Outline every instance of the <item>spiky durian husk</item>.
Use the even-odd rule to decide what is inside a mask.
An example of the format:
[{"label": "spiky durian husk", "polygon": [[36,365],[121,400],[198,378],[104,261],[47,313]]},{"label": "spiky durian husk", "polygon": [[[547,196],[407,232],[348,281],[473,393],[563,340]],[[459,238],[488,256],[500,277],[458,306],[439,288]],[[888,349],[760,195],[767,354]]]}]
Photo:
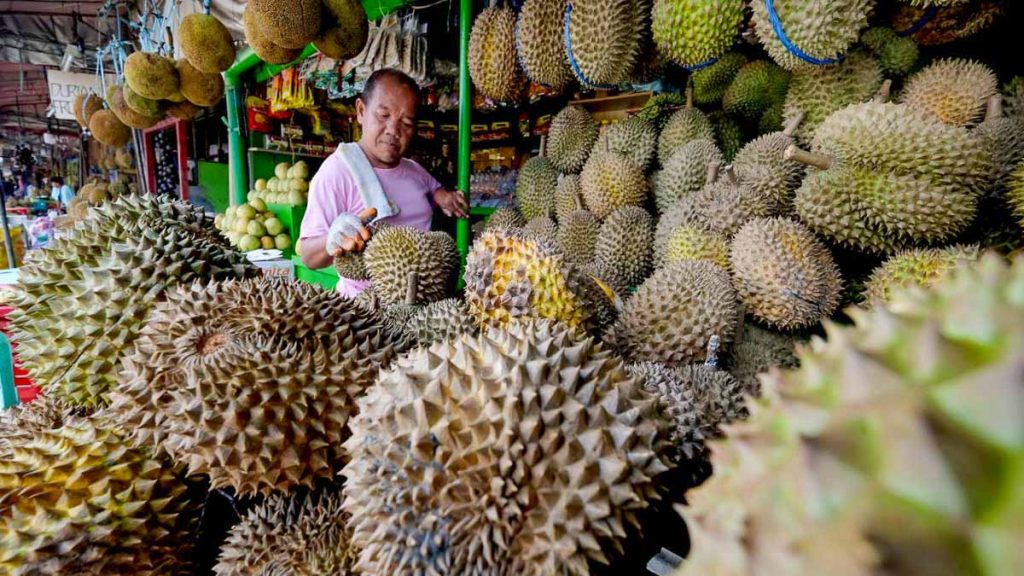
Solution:
[{"label": "spiky durian husk", "polygon": [[[966,0],[953,5],[941,7],[936,14],[929,14],[929,8],[924,7],[900,6],[892,18],[892,26],[898,30],[908,30],[913,27],[919,29],[911,35],[921,46],[930,46],[946,44],[975,35],[1000,21],[1006,13],[1006,3],[990,0]],[[919,27],[918,23],[923,21],[924,25]]]},{"label": "spiky durian husk", "polygon": [[703,69],[694,72],[691,76],[693,83],[693,97],[695,103],[703,105],[715,104],[721,102],[727,89],[740,69],[749,61],[743,54],[736,52],[731,52],[724,55],[713,64]]},{"label": "spiky durian husk", "polygon": [[642,170],[646,170],[652,163],[657,152],[658,132],[652,123],[638,116],[632,116],[610,125],[600,136],[594,150],[609,150],[620,153],[628,157]]},{"label": "spiky durian husk", "polygon": [[568,218],[559,224],[557,236],[557,247],[567,261],[577,266],[583,265],[593,261],[595,247],[601,224],[591,212],[584,210],[579,210],[570,214]]},{"label": "spiky durian husk", "polygon": [[156,446],[189,467],[190,472],[208,474],[213,487],[233,487],[238,494],[264,493],[314,483],[315,479],[334,477],[345,460],[339,446],[347,435],[347,422],[354,406],[352,399],[372,383],[382,365],[388,364],[405,343],[384,328],[380,315],[340,295],[301,283],[259,279],[178,287],[167,294],[167,300],[154,308],[131,356],[126,358],[121,387],[114,393],[109,413],[133,432],[135,444]]},{"label": "spiky durian husk", "polygon": [[656,264],[663,262],[670,239],[677,228],[688,225],[700,225],[698,220],[699,214],[695,200],[695,195],[688,195],[678,201],[667,211],[663,213],[657,222],[654,235],[653,259]]},{"label": "spiky durian husk", "polygon": [[1002,93],[1005,113],[1007,117],[1020,120],[1024,120],[1024,77],[1020,76],[1015,76],[1003,86]]},{"label": "spiky durian husk", "polygon": [[710,337],[717,335],[724,350],[732,340],[738,318],[737,296],[727,272],[710,262],[689,260],[672,263],[654,272],[625,303],[622,313],[605,335],[605,340],[632,362],[651,361],[677,366],[704,361]]},{"label": "spiky durian husk", "polygon": [[758,320],[778,329],[789,330],[810,327],[828,318],[838,305],[843,283],[838,269],[828,249],[802,224],[786,218],[759,218],[750,221],[737,233],[730,247],[730,261],[734,285],[748,313]]},{"label": "spiky durian husk", "polygon": [[[874,7],[874,0],[775,0],[774,7],[788,39],[805,53],[815,58],[822,59],[842,57],[858,39]],[[767,52],[780,66],[792,70],[808,68],[814,66],[792,54],[781,42],[772,25],[764,2],[754,2],[752,21],[758,38]]]},{"label": "spiky durian husk", "polygon": [[129,447],[118,430],[120,424],[92,417],[69,418],[56,427],[38,426],[30,433],[11,438],[11,452],[0,459],[0,572],[7,574],[62,574],[101,575],[118,574],[161,575],[189,573],[190,541],[198,504],[189,500],[186,485],[180,481],[180,470],[142,450]]},{"label": "spiky durian husk", "polygon": [[568,62],[564,46],[564,16],[567,0],[526,0],[523,4],[516,25],[516,48],[523,68],[530,80],[557,90],[563,89],[573,80],[574,76]]},{"label": "spiky durian husk", "polygon": [[658,211],[663,214],[670,210],[677,202],[701,190],[707,182],[708,167],[714,162],[723,163],[724,159],[721,152],[711,139],[698,139],[683,145],[669,158],[655,183],[654,190],[654,198]]},{"label": "spiky durian husk", "polygon": [[345,510],[352,515],[353,542],[361,549],[358,568],[368,573],[539,574],[589,574],[588,559],[603,562],[620,546],[627,526],[636,525],[636,513],[656,497],[654,479],[665,470],[655,403],[627,373],[621,360],[590,340],[556,323],[543,321],[511,326],[508,330],[493,329],[478,337],[464,337],[412,352],[384,374],[360,403],[360,414],[353,422],[353,437],[345,444],[353,458],[345,470]]},{"label": "spiky durian husk", "polygon": [[796,71],[791,78],[783,109],[783,118],[786,125],[802,113],[804,118],[793,135],[802,142],[810,142],[818,126],[833,113],[847,106],[866,101],[877,92],[883,81],[882,71],[877,59],[859,51],[850,54],[842,63]]},{"label": "spiky durian husk", "polygon": [[465,302],[459,299],[450,298],[420,307],[409,320],[408,331],[412,334],[419,345],[428,346],[436,342],[445,341],[464,334],[476,335],[478,331],[476,322]]},{"label": "spiky durian husk", "polygon": [[742,3],[726,0],[697,1],[691,0],[655,0],[652,13],[652,32],[659,51],[676,63],[684,67],[694,67],[705,64],[719,57],[732,47],[744,18]]},{"label": "spiky durian husk", "polygon": [[769,200],[743,185],[721,180],[708,184],[695,195],[694,203],[697,207],[697,222],[706,228],[726,238],[730,238],[736,234],[744,224],[753,219],[769,216],[773,211],[773,205]]},{"label": "spiky durian husk", "polygon": [[919,48],[916,42],[911,38],[898,35],[895,31],[890,28],[875,27],[867,30],[863,33],[861,40],[872,52],[878,59],[883,70],[889,75],[900,77],[907,75],[917,63],[919,56]]},{"label": "spiky durian husk", "polygon": [[643,119],[653,123],[659,132],[662,130],[674,112],[686,106],[686,99],[684,95],[678,92],[663,92],[652,95],[640,110],[638,116]]},{"label": "spiky durian husk", "polygon": [[[837,243],[866,252],[889,253],[921,243],[940,242],[954,237],[970,224],[975,214],[978,197],[986,184],[991,170],[990,160],[980,138],[965,129],[947,125],[902,105],[868,103],[849,107],[832,115],[816,132],[814,149],[836,157],[830,170],[808,169],[808,174],[796,195],[795,206],[801,220],[817,233],[830,238]],[[860,222],[859,226],[849,226],[852,221]]]},{"label": "spiky durian husk", "polygon": [[242,255],[230,249],[200,209],[154,197],[127,196],[93,207],[86,218],[77,221],[66,237],[55,240],[21,267],[21,280],[9,303],[16,308],[11,314],[12,338],[19,343],[19,356],[32,377],[54,399],[79,407],[103,407],[116,381],[116,368],[129,349],[152,306],[162,298],[166,287],[201,279],[223,279],[257,274],[257,270],[246,263]]},{"label": "spiky durian husk", "polygon": [[335,257],[334,265],[339,277],[353,280],[364,281],[371,279],[369,272],[366,267],[363,253],[347,252]]},{"label": "spiky durian husk", "polygon": [[580,180],[580,176],[575,174],[559,175],[555,193],[555,214],[559,222],[563,222],[574,212],[582,207],[582,193]]},{"label": "spiky durian husk", "polygon": [[960,266],[965,265],[979,258],[980,254],[977,246],[952,246],[940,249],[928,248],[910,250],[899,253],[890,258],[874,271],[865,285],[865,299],[867,304],[874,304],[878,302],[887,302],[895,292],[905,289],[913,285],[927,287],[935,284],[943,279],[945,275]]},{"label": "spiky durian husk", "polygon": [[470,37],[469,68],[473,83],[480,92],[489,98],[501,102],[516,102],[521,97],[525,83],[514,48],[515,40],[516,12],[510,7],[500,7],[494,6],[483,10],[474,21]]},{"label": "spiky durian husk", "polygon": [[590,328],[592,311],[588,307],[577,271],[549,244],[529,238],[525,233],[511,230],[486,231],[474,244],[467,257],[465,270],[466,300],[471,312],[480,325],[506,326],[510,321],[533,318],[545,318],[559,321],[573,328]]},{"label": "spiky durian husk", "polygon": [[539,217],[551,217],[555,211],[555,191],[558,184],[558,171],[550,160],[544,157],[532,157],[521,168],[516,180],[515,201],[519,211],[527,221]]},{"label": "spiky durian husk", "polygon": [[642,49],[642,34],[637,25],[637,10],[650,9],[649,2],[633,0],[572,0],[568,26],[568,36],[576,66],[573,70],[580,82],[585,85],[601,85],[618,84],[628,81]]},{"label": "spiky durian husk", "polygon": [[744,65],[737,73],[723,95],[722,106],[727,113],[754,121],[760,119],[772,105],[785,100],[791,74],[768,60],[755,60]]},{"label": "spiky durian husk", "polygon": [[988,118],[974,129],[974,134],[980,137],[989,152],[993,168],[991,175],[991,184],[986,192],[986,196],[999,199],[1004,196],[1009,186],[1011,174],[1019,163],[1024,157],[1024,119],[998,116],[993,118]]},{"label": "spiky durian husk", "polygon": [[340,494],[334,489],[326,489],[309,495],[288,495],[277,493],[250,510],[242,522],[233,527],[221,549],[214,573],[218,576],[260,576],[283,575],[296,576],[345,575],[354,573],[357,553],[351,544],[351,535]]},{"label": "spiky durian husk", "polygon": [[603,220],[614,211],[626,206],[642,206],[647,198],[648,184],[643,171],[626,155],[613,151],[595,150],[586,164],[580,176],[581,192],[585,206],[596,218]]},{"label": "spiky durian husk", "polygon": [[562,174],[578,174],[583,168],[599,135],[597,125],[590,113],[578,106],[568,105],[552,119],[549,129],[547,145],[547,154],[551,162]]},{"label": "spiky durian husk", "polygon": [[726,236],[699,224],[683,225],[675,228],[668,241],[665,253],[657,265],[662,266],[673,262],[689,260],[705,260],[713,263],[726,270],[730,268],[729,257],[729,242]]},{"label": "spiky durian husk", "polygon": [[793,194],[800,184],[805,172],[805,166],[797,161],[784,158],[785,149],[794,143],[794,139],[780,132],[763,135],[746,144],[736,155],[732,163],[732,167],[740,184],[759,196],[766,198],[772,203],[772,214],[786,214],[792,211]]},{"label": "spiky durian husk", "polygon": [[520,228],[526,224],[526,220],[520,212],[516,208],[509,206],[504,206],[497,209],[488,217],[484,229],[511,228]]},{"label": "spiky durian husk", "polygon": [[989,98],[997,93],[997,76],[988,66],[974,61],[959,59],[942,59],[937,61],[910,77],[900,97],[900,101],[929,116],[952,126],[972,126],[982,119]]},{"label": "spiky durian husk", "polygon": [[598,275],[618,289],[638,285],[644,281],[650,272],[653,248],[653,218],[644,208],[633,206],[627,206],[614,212],[602,223],[595,246],[595,260],[604,272]]},{"label": "spiky durian husk", "polygon": [[1024,228],[1024,161],[1014,170],[1010,177],[1007,192],[1007,200],[1021,228]]},{"label": "spiky durian husk", "polygon": [[713,142],[715,138],[713,125],[706,115],[696,108],[683,108],[673,113],[666,122],[659,135],[658,144],[658,159],[664,166],[681,147],[695,140],[705,140]]},{"label": "spiky durian husk", "polygon": [[723,154],[723,158],[727,163],[731,163],[740,149],[743,147],[747,140],[742,124],[731,116],[722,113],[712,115],[714,123],[716,142]]},{"label": "spiky durian husk", "polygon": [[745,323],[738,341],[733,345],[728,364],[728,370],[740,383],[743,388],[753,395],[759,395],[761,386],[759,375],[769,372],[773,368],[789,369],[799,367],[799,361],[796,354],[796,344],[802,340],[790,334],[782,334],[758,327],[750,323]]},{"label": "spiky durian husk", "polygon": [[28,440],[40,432],[52,430],[60,427],[67,423],[80,418],[80,412],[58,402],[47,396],[39,396],[28,403],[16,405],[0,412],[0,461],[11,457],[14,446],[21,442]]},{"label": "spiky durian husk", "polygon": [[543,243],[552,248],[557,247],[557,237],[558,227],[553,219],[546,217],[539,217],[531,220],[522,228],[523,234],[527,237]]},{"label": "spiky durian husk", "polygon": [[800,352],[800,370],[772,373],[764,382],[764,401],[753,403],[748,421],[727,427],[727,439],[710,442],[715,476],[688,496],[689,504],[682,508],[692,543],[690,554],[678,574],[823,574],[1014,574],[1024,570],[1024,557],[1018,544],[1024,536],[1019,519],[1021,470],[1019,464],[1024,456],[1024,396],[1020,376],[1024,337],[1024,263],[1018,259],[1011,267],[992,255],[971,270],[963,269],[927,291],[902,292],[888,308],[852,311],[854,326],[827,325],[827,340],[816,339]]},{"label": "spiky durian husk", "polygon": [[396,304],[406,302],[410,273],[416,272],[417,277],[416,303],[428,303],[445,298],[449,293],[453,267],[457,267],[458,253],[453,244],[442,246],[428,234],[412,227],[392,226],[376,233],[368,244],[364,253],[365,264],[373,281],[375,291],[382,304]]}]

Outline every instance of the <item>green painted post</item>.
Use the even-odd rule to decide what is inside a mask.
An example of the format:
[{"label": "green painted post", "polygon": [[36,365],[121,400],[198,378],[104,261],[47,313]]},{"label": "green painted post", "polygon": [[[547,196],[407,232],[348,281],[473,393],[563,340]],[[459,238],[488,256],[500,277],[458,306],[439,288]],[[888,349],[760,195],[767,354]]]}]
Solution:
[{"label": "green painted post", "polygon": [[242,130],[242,112],[244,108],[242,78],[245,73],[262,62],[262,61],[251,48],[247,48],[239,54],[235,64],[224,74],[229,146],[229,196],[231,205],[245,204],[248,186],[248,162]]},{"label": "green painted post", "polygon": [[[464,194],[468,203],[470,199],[472,89],[468,65],[469,44],[473,13],[472,0],[460,0],[460,19],[459,23],[460,43],[459,72],[460,70],[459,91],[458,167],[458,187]],[[457,245],[460,252],[463,270],[469,248],[470,238],[469,219],[459,219],[457,223]],[[460,286],[464,283],[460,275]]]}]

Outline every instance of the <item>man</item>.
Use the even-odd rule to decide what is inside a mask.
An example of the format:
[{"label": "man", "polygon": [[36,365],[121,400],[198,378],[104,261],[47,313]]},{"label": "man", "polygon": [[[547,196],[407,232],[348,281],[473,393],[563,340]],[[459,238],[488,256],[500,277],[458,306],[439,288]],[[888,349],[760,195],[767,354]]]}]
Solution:
[{"label": "man", "polygon": [[[312,270],[331,266],[335,257],[343,253],[362,251],[371,235],[366,225],[373,215],[389,224],[411,226],[429,232],[435,205],[447,216],[466,218],[467,203],[461,192],[447,190],[415,161],[405,158],[416,131],[420,91],[414,80],[398,70],[382,69],[372,74],[356,104],[357,120],[363,129],[359,143],[341,145],[323,164],[311,181],[308,205],[302,224],[300,237],[303,263]],[[357,295],[370,284],[341,277],[338,291],[351,298]]]},{"label": "man", "polygon": [[65,185],[63,178],[57,175],[50,177],[50,182],[52,190],[51,197],[54,201],[58,203],[62,209],[66,211],[71,200],[76,195],[70,186]]}]

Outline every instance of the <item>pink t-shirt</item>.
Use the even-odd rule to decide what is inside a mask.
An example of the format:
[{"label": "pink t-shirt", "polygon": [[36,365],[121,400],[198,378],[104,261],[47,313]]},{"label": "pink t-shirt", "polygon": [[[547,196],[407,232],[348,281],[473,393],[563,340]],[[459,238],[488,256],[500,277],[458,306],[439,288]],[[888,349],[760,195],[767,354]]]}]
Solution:
[{"label": "pink t-shirt", "polygon": [[[311,181],[307,208],[302,222],[300,239],[326,236],[334,219],[342,213],[357,214],[363,210],[364,206],[354,179],[342,157],[337,151],[326,159]],[[425,231],[430,231],[433,211],[430,194],[441,187],[440,183],[415,161],[403,158],[396,168],[373,168],[386,195],[399,209],[399,214],[381,221],[398,226],[410,226]],[[340,278],[337,290],[346,296],[354,297],[369,286],[370,282]]]}]

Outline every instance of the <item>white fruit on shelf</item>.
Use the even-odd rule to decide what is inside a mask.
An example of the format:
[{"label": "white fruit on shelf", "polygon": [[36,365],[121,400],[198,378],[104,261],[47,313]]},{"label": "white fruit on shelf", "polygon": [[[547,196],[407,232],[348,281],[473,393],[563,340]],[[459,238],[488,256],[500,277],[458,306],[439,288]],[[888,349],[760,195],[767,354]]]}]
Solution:
[{"label": "white fruit on shelf", "polygon": [[280,179],[288,178],[288,172],[291,167],[288,163],[279,163],[275,168],[275,176]]}]

